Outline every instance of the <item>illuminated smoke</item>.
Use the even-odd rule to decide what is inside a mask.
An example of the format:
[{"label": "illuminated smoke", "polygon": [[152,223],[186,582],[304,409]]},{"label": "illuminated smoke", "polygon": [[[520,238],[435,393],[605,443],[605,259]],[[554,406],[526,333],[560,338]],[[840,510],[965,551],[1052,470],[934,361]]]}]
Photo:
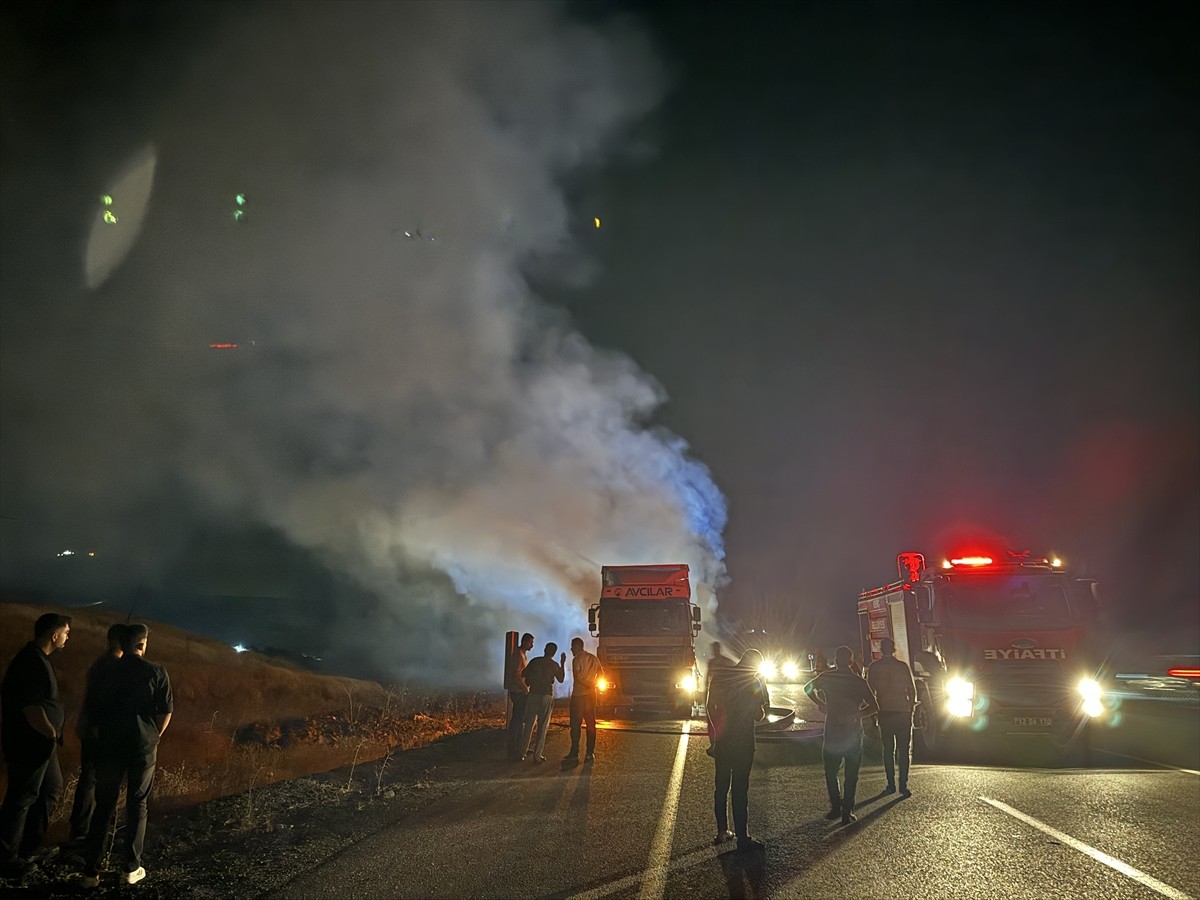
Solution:
[{"label": "illuminated smoke", "polygon": [[[136,273],[122,273],[122,289],[140,296],[154,342],[138,368],[140,382],[153,381],[156,432],[144,458],[181,478],[223,517],[267,523],[378,598],[374,607],[344,608],[320,628],[340,641],[329,656],[370,662],[389,675],[491,685],[497,680],[502,631],[511,627],[561,644],[586,631],[586,607],[598,596],[600,564],[688,562],[710,613],[723,568],[724,498],[680,438],[647,425],[663,394],[654,381],[620,353],[597,349],[532,294],[521,267],[573,258],[572,233],[595,231],[591,212],[568,209],[562,180],[602,161],[661,96],[661,77],[643,37],[626,23],[580,24],[552,4],[270,4],[238,12],[192,65],[190,82],[169,105],[160,145],[160,185]],[[187,358],[154,348],[238,342],[236,351]],[[253,203],[245,218],[229,216],[234,196],[243,192]]]}]

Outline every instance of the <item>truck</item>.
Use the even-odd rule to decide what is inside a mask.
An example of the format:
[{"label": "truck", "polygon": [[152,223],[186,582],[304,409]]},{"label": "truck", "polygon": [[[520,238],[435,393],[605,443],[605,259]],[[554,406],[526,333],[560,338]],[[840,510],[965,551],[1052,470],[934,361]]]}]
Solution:
[{"label": "truck", "polygon": [[635,710],[668,709],[673,715],[690,717],[696,710],[700,682],[695,651],[695,639],[701,628],[701,609],[691,602],[690,572],[687,564],[602,566],[600,599],[588,611],[589,631],[598,638],[597,654],[604,672],[599,688],[598,707],[607,713],[624,706]]},{"label": "truck", "polygon": [[1058,558],[1034,557],[1027,551],[973,551],[948,555],[937,567],[928,567],[922,553],[905,551],[897,556],[898,581],[858,593],[857,609],[863,662],[880,659],[883,638],[894,640],[896,657],[910,664],[916,684],[918,705],[914,719],[914,748],[927,758],[937,757],[966,736],[1022,735],[1049,739],[1060,756],[1088,756],[1091,727],[1111,714],[1103,691],[1101,613],[1095,580],[1073,575]]}]

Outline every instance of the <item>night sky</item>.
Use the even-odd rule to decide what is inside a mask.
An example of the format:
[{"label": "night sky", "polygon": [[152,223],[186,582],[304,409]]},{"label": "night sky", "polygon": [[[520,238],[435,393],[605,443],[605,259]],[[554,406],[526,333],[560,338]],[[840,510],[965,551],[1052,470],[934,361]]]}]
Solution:
[{"label": "night sky", "polygon": [[[234,640],[303,650],[381,678],[429,677],[486,685],[508,627],[563,642],[583,629],[601,563],[689,562],[716,637],[759,627],[830,646],[853,635],[856,591],[893,580],[898,551],[940,555],[979,536],[1061,557],[1101,583],[1125,652],[1195,653],[1200,637],[1200,75],[1196,14],[1189,4],[577,4],[107,4],[8,4],[2,16],[0,315],[0,586],[6,599],[97,601]],[[152,158],[154,188],[140,224],[122,174]],[[127,254],[95,244],[121,234]],[[105,193],[121,221],[103,223]]]}]

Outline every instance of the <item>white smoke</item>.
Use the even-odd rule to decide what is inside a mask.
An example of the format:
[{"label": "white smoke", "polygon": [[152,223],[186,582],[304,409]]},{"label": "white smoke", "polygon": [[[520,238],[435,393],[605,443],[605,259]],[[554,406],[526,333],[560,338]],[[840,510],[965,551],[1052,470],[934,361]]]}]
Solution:
[{"label": "white smoke", "polygon": [[[646,425],[663,396],[655,381],[619,353],[597,350],[533,295],[521,271],[532,260],[571,259],[574,222],[563,191],[564,178],[600,163],[661,97],[664,82],[646,41],[628,22],[581,24],[551,3],[270,3],[232,12],[216,41],[188,63],[191,76],[161,125],[160,185],[144,238],[117,280],[126,296],[138,296],[151,340],[141,372],[177,371],[182,343],[237,342],[240,348],[202,356],[197,375],[151,385],[153,458],[225,516],[270,524],[380,599],[374,610],[330,624],[348,656],[368,657],[397,677],[438,676],[463,683],[493,684],[504,629],[527,630],[560,644],[586,631],[586,607],[598,596],[600,564],[688,562],[710,613],[723,566],[724,501],[702,465],[688,458],[684,441]],[[235,193],[245,194],[244,221],[233,221]]]}]

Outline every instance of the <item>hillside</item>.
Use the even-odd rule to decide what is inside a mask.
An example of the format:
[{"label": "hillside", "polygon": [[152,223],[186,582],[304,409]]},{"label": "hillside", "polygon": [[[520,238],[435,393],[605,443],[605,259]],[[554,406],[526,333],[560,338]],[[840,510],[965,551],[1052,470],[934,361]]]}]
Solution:
[{"label": "hillside", "polygon": [[[242,793],[255,787],[384,757],[393,751],[422,746],[449,734],[503,725],[504,709],[499,695],[468,696],[317,674],[253,652],[238,652],[222,643],[147,620],[150,631],[147,658],[167,667],[175,698],[175,714],[160,746],[152,812],[191,805],[203,800]],[[34,620],[47,611],[72,615],[71,636],[64,650],[53,657],[67,711],[66,738],[60,754],[66,785],[52,837],[61,837],[77,773],[80,746],[74,728],[82,699],[87,669],[105,649],[105,633],[115,619],[109,611],[0,602],[0,666],[6,668],[16,651],[31,638]]]}]

